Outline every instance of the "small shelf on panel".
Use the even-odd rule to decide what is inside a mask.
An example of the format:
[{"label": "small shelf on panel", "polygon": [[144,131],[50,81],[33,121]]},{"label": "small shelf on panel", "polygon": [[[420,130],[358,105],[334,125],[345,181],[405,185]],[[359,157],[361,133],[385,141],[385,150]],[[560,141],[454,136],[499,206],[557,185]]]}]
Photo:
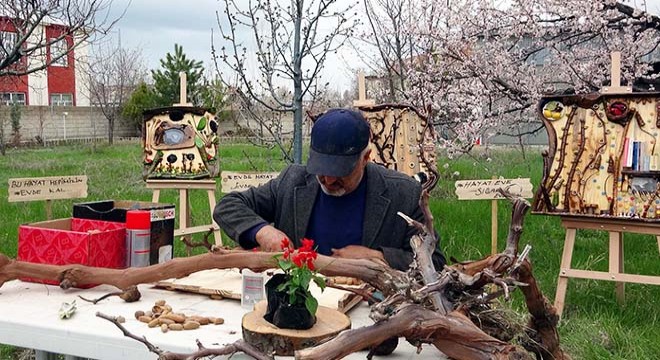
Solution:
[{"label": "small shelf on panel", "polygon": [[656,178],[660,179],[660,170],[652,170],[644,171],[628,170],[624,169],[621,171],[622,175],[626,175],[632,177]]}]

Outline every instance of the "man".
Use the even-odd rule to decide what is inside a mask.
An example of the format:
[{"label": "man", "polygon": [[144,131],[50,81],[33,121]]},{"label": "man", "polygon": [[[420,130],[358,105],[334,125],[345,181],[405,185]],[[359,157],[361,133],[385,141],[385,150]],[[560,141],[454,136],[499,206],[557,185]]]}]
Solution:
[{"label": "man", "polygon": [[[214,209],[214,219],[231,238],[236,239],[243,248],[259,247],[264,251],[279,251],[282,238],[287,237],[298,247],[302,238],[314,239],[320,254],[346,258],[376,258],[384,260],[393,268],[406,270],[413,259],[409,239],[416,231],[397,215],[399,211],[423,223],[424,217],[419,202],[421,190],[420,184],[407,175],[391,170],[370,162],[370,127],[360,112],[343,109],[332,109],[321,115],[312,128],[309,159],[306,167],[301,165],[291,165],[284,169],[277,178],[261,186],[244,191],[227,194]],[[432,260],[439,271],[446,260],[437,247]]]}]

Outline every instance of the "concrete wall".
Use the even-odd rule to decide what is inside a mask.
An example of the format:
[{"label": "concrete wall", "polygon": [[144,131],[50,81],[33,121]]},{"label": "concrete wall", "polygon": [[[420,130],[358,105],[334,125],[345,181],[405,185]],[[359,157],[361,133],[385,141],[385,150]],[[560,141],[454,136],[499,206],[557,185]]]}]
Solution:
[{"label": "concrete wall", "polygon": [[[108,122],[99,109],[95,107],[60,107],[38,106],[21,107],[20,133],[22,142],[34,142],[37,135],[45,141],[51,141],[85,139],[91,139],[96,138],[107,139],[108,133]],[[115,126],[114,138],[141,136],[136,128],[117,119]],[[0,124],[4,125],[5,140],[9,139],[11,135],[10,106],[0,106]]]},{"label": "concrete wall", "polygon": [[[65,131],[67,140],[92,139],[107,139],[108,122],[97,107],[66,107],[28,106],[22,107],[21,126],[21,142],[34,142],[36,136],[40,136],[45,142],[65,140]],[[259,124],[238,114],[230,113],[219,125],[218,134],[225,136],[244,136],[248,134],[239,130],[241,128],[248,128],[258,135],[263,131],[263,137],[267,139],[272,137]],[[140,137],[141,135],[136,127],[121,120],[117,120],[115,126],[115,138],[134,137]],[[11,137],[10,106],[0,105],[0,124],[4,125],[5,139],[7,143]],[[536,134],[523,137],[523,145],[547,145],[547,132],[543,129]],[[519,145],[518,138],[501,135],[498,135],[484,140],[486,144],[497,145]],[[282,125],[282,137],[289,140],[292,136],[293,122],[291,116],[281,117]],[[303,136],[307,137],[310,132],[311,124],[306,120],[303,126]],[[536,128],[536,124],[521,128],[523,132]],[[64,115],[66,111],[66,120]]]},{"label": "concrete wall", "polygon": [[[78,106],[70,107],[54,106],[23,106],[21,114],[21,141],[25,143],[34,142],[37,135],[47,142],[67,140],[94,139],[107,139],[108,122],[101,112],[99,108]],[[248,133],[239,129],[248,128],[258,135],[263,132],[263,138],[268,139],[272,136],[253,119],[248,119],[238,114],[228,113],[219,124],[218,134],[225,136],[244,136]],[[139,130],[133,125],[121,120],[116,120],[114,138],[133,137],[141,137]],[[10,106],[0,105],[0,124],[4,125],[5,139],[7,143],[11,137]],[[293,131],[293,121],[291,116],[283,116],[278,119],[282,125],[282,137],[287,139],[292,137]],[[310,125],[306,121],[303,131],[303,135],[309,135]]]},{"label": "concrete wall", "polygon": [[[293,113],[288,112],[284,113],[264,113],[261,117],[266,125],[262,125],[255,119],[250,117],[249,112],[242,113],[239,111],[225,111],[223,119],[219,124],[218,134],[222,135],[236,133],[241,127],[244,131],[249,129],[256,135],[263,138],[271,138],[272,136],[267,128],[270,127],[273,132],[286,139],[293,137],[294,124],[293,121]],[[306,115],[303,115],[303,135],[308,135],[311,130],[311,121],[308,120]]]}]

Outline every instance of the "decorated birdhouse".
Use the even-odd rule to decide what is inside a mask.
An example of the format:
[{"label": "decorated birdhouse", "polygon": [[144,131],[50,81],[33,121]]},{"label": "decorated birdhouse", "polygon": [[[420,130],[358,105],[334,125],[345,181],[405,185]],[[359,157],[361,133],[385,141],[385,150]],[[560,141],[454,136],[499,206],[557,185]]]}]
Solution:
[{"label": "decorated birdhouse", "polygon": [[533,209],[537,213],[593,217],[607,217],[651,222],[660,221],[660,149],[657,145],[660,138],[660,92],[643,92],[633,93],[630,86],[620,86],[620,52],[612,52],[611,85],[602,88],[599,93],[544,97],[539,103],[538,114],[548,133],[549,147],[543,154],[543,176],[534,200]]},{"label": "decorated birdhouse", "polygon": [[144,111],[143,138],[144,159],[143,166],[143,179],[194,179],[213,178],[218,176],[219,170],[218,148],[219,140],[217,135],[218,123],[215,116],[204,109],[190,106],[174,106]]},{"label": "decorated birdhouse", "polygon": [[383,105],[373,105],[357,106],[371,126],[371,161],[391,169],[396,170],[417,178],[423,185],[424,189],[432,189],[438,181],[435,146],[436,140],[436,132],[426,117],[420,114],[415,108],[405,105],[385,104]]},{"label": "decorated birdhouse", "polygon": [[657,143],[660,138],[660,93],[634,93],[598,94],[547,97],[541,100],[538,112],[549,136],[549,149],[544,154],[544,170],[541,185],[536,195],[533,208],[536,212],[565,215],[603,216],[650,221],[660,221],[660,148]]}]

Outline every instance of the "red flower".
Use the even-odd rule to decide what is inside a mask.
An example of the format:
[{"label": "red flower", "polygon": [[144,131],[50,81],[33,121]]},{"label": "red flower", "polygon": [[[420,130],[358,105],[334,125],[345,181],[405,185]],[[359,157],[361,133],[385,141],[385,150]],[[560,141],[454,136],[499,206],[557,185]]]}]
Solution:
[{"label": "red flower", "polygon": [[286,237],[284,237],[281,241],[281,249],[284,250],[289,249],[290,247],[290,240]]},{"label": "red flower", "polygon": [[292,260],[297,267],[301,268],[303,264],[304,258],[304,257],[302,253],[296,253],[296,254],[292,256]]},{"label": "red flower", "polygon": [[306,238],[303,238],[301,241],[302,245],[300,249],[300,251],[313,251],[313,249],[314,241]]},{"label": "red flower", "polygon": [[278,266],[285,272],[286,280],[277,291],[285,291],[289,296],[289,302],[292,304],[304,305],[310,313],[315,314],[318,303],[310,293],[309,287],[311,280],[315,283],[323,290],[325,287],[325,280],[316,274],[316,269],[314,261],[318,257],[318,253],[314,249],[314,241],[306,238],[301,240],[301,246],[297,249],[293,249],[291,241],[286,237],[281,240],[282,253],[275,256]]}]

